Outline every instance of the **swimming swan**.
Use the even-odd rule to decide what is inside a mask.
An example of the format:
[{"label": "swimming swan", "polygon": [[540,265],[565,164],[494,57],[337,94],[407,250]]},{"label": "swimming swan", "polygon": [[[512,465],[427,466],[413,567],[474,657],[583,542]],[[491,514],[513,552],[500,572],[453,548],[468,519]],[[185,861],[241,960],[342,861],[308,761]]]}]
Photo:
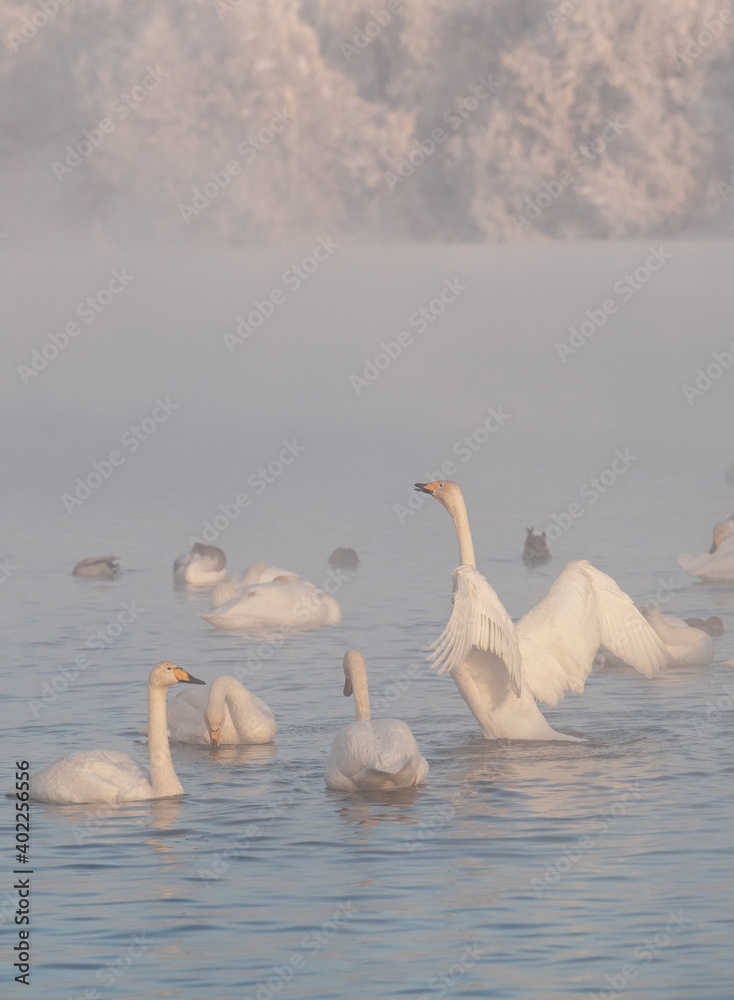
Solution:
[{"label": "swimming swan", "polygon": [[260,630],[271,628],[288,628],[301,629],[325,625],[335,625],[341,621],[341,610],[336,600],[313,584],[293,576],[285,576],[268,583],[262,583],[247,587],[237,587],[237,593],[230,600],[200,617],[220,629]]},{"label": "swimming swan", "polygon": [[219,547],[196,542],[190,552],[176,559],[173,568],[174,582],[202,586],[216,584],[225,580],[227,575],[226,566],[226,555]]},{"label": "swimming swan", "polygon": [[713,660],[715,653],[714,643],[709,634],[697,627],[691,627],[686,621],[672,615],[662,614],[658,608],[652,607],[641,611],[666,647],[672,666],[706,666]]},{"label": "swimming swan", "polygon": [[198,684],[206,683],[169,661],[161,661],[150,672],[148,687],[148,721],[150,777],[124,752],[105,750],[79,751],[44,768],[31,778],[30,798],[36,801],[62,804],[104,802],[121,802],[165,798],[183,794],[183,789],[174,769],[169,748],[166,719],[166,695],[168,687],[179,682]]},{"label": "swimming swan", "polygon": [[382,719],[371,722],[365,660],[357,650],[348,650],[342,660],[345,677],[344,696],[354,694],[356,719],[339,730],[335,736],[326,766],[325,779],[328,788],[340,791],[397,789],[421,784],[427,776],[429,767],[419,750],[410,728],[404,722],[394,719]]},{"label": "swimming swan", "polygon": [[168,711],[168,727],[170,738],[175,741],[216,746],[223,744],[261,744],[271,742],[275,737],[277,729],[274,713],[266,703],[249,691],[233,676],[221,675],[212,682],[206,691],[195,689],[182,691],[172,702]]},{"label": "swimming swan", "polygon": [[698,577],[705,582],[721,582],[734,581],[734,516],[714,527],[712,545],[707,553],[695,556],[684,554],[677,557],[677,562],[679,566],[691,575]]},{"label": "swimming swan", "polygon": [[113,579],[116,575],[120,568],[117,562],[119,557],[111,556],[103,557],[89,557],[82,560],[76,564],[72,571],[72,575],[89,578],[106,579]]},{"label": "swimming swan", "polygon": [[535,698],[555,706],[569,688],[581,694],[601,643],[650,678],[669,663],[665,647],[630,599],[611,578],[583,560],[568,563],[541,602],[515,625],[487,580],[475,569],[475,557],[464,499],[458,485],[448,480],[415,485],[416,490],[432,495],[451,513],[457,532],[461,565],[454,570],[453,609],[444,633],[431,645],[435,668],[448,670],[487,738],[576,740],[552,729],[539,710]]}]

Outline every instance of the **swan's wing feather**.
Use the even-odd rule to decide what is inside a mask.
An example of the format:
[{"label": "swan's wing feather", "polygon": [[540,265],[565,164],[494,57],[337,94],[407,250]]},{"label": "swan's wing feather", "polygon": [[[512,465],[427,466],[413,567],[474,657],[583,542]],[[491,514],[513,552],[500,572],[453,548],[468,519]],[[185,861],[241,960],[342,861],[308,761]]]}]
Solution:
[{"label": "swan's wing feather", "polygon": [[582,692],[600,644],[647,676],[652,676],[668,664],[669,660],[665,647],[652,628],[636,608],[631,598],[621,590],[614,580],[585,561],[579,560],[567,564],[542,601],[522,618],[516,628],[519,646],[522,654],[524,675],[534,696],[551,705],[557,704],[569,688],[578,693]]},{"label": "swan's wing feather", "polygon": [[452,670],[464,661],[472,648],[494,654],[506,667],[511,685],[519,696],[521,688],[522,674],[521,655],[515,636],[514,625],[496,593],[483,575],[475,569],[460,565],[454,572],[453,606],[451,615],[444,631],[436,642],[428,648],[434,650],[429,657],[439,669],[439,673]]}]

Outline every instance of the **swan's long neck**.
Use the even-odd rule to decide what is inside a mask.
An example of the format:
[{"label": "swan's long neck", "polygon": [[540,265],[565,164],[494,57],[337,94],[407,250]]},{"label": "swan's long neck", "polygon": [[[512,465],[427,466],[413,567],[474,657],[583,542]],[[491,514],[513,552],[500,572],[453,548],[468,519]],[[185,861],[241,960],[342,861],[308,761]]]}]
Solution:
[{"label": "swan's long neck", "polygon": [[463,498],[452,498],[452,504],[446,507],[453,519],[456,529],[459,546],[460,565],[476,568],[475,556],[466,507]]},{"label": "swan's long neck", "polygon": [[352,684],[355,706],[356,720],[370,720],[370,709],[365,661],[360,657],[351,656],[349,662],[349,674]]},{"label": "swan's long neck", "polygon": [[149,762],[153,797],[163,797],[183,794],[183,788],[174,770],[168,740],[166,709],[166,688],[149,685],[148,692],[148,718]]}]

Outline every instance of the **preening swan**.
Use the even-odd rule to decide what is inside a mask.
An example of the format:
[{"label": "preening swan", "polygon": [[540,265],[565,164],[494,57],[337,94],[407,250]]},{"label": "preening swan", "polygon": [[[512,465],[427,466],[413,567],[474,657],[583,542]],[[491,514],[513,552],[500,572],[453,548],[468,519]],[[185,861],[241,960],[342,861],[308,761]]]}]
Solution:
[{"label": "preening swan", "polygon": [[241,586],[249,586],[258,583],[266,583],[271,582],[277,578],[282,576],[298,578],[298,575],[291,571],[271,566],[261,560],[252,564],[246,571],[242,578],[234,582]]},{"label": "preening swan", "polygon": [[691,575],[698,577],[705,582],[721,582],[734,581],[734,516],[714,526],[712,545],[708,552],[695,556],[685,554],[677,557],[677,562],[679,566]]},{"label": "preening swan", "polygon": [[706,666],[713,660],[715,653],[714,643],[709,634],[697,627],[691,627],[686,621],[672,615],[662,614],[658,608],[642,609],[642,613],[665,645],[672,666]]},{"label": "preening swan", "polygon": [[551,559],[551,554],[547,544],[545,531],[540,534],[533,534],[533,528],[526,528],[526,538],[524,543],[522,555],[523,561],[526,565],[531,567],[544,564]]},{"label": "preening swan", "polygon": [[150,673],[148,685],[148,730],[150,777],[124,752],[104,750],[81,751],[61,759],[41,770],[31,778],[30,796],[32,800],[61,804],[103,802],[124,802],[171,797],[183,794],[183,789],[174,769],[169,749],[166,714],[166,695],[168,687],[180,682],[194,684],[205,683],[170,661],[162,661],[156,665]]},{"label": "preening swan", "polygon": [[601,643],[649,678],[669,663],[665,647],[630,599],[611,578],[583,560],[567,563],[543,600],[515,625],[487,580],[477,571],[465,503],[459,487],[452,481],[438,481],[414,486],[417,490],[433,496],[451,513],[457,533],[461,566],[454,570],[453,609],[444,632],[432,646],[431,657],[441,673],[447,668],[487,738],[575,740],[552,729],[538,709],[535,698],[555,706],[569,688],[580,694]]},{"label": "preening swan", "polygon": [[89,557],[84,559],[77,563],[72,571],[72,575],[89,578],[106,579],[113,579],[119,570],[119,566],[117,562],[118,557],[112,556],[106,556],[102,557]]},{"label": "preening swan", "polygon": [[[268,583],[262,583],[251,586],[235,585],[235,594],[226,603],[212,608],[211,612],[200,617],[219,629],[250,630],[259,630],[275,628],[288,628],[301,629],[325,625],[336,625],[341,619],[341,610],[336,600],[313,584],[293,576],[282,576]],[[217,600],[228,594],[221,592],[223,588],[217,588]]]},{"label": "preening swan", "polygon": [[298,575],[290,571],[271,566],[261,561],[253,564],[249,567],[242,577],[220,583],[211,591],[210,604],[212,610],[217,608],[242,595],[245,589],[258,583],[267,583],[283,579],[299,579]]},{"label": "preening swan", "polygon": [[190,552],[176,559],[173,568],[174,582],[201,586],[217,584],[225,580],[227,575],[226,566],[226,556],[222,549],[215,546],[196,542]]},{"label": "preening swan", "polygon": [[266,703],[249,691],[233,676],[221,675],[212,682],[206,691],[195,689],[183,691],[172,701],[168,711],[168,726],[170,738],[175,741],[218,746],[222,744],[261,744],[271,742],[276,735],[277,727],[273,711]]},{"label": "preening swan", "polygon": [[348,649],[342,662],[345,676],[344,696],[354,694],[356,720],[337,731],[326,766],[325,780],[328,787],[340,791],[396,789],[421,784],[427,776],[429,767],[419,750],[410,728],[401,720],[387,719],[371,721],[365,660],[360,652]]}]

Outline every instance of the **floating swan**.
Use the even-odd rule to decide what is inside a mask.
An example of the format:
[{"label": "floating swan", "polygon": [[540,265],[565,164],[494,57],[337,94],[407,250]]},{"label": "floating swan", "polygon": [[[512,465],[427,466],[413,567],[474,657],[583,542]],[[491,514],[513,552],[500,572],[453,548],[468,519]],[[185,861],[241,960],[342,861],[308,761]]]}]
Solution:
[{"label": "floating swan", "polygon": [[416,490],[433,496],[451,513],[457,532],[461,565],[454,572],[453,609],[445,630],[431,648],[439,672],[449,669],[458,689],[488,738],[576,740],[553,730],[539,710],[535,698],[555,706],[569,688],[580,694],[601,643],[650,678],[669,663],[665,647],[630,599],[611,578],[583,560],[568,562],[541,602],[515,625],[489,583],[475,568],[475,557],[464,499],[458,486],[450,481],[437,481],[427,484],[416,484]]},{"label": "floating swan", "polygon": [[119,566],[117,562],[118,557],[112,556],[106,556],[102,557],[89,557],[84,559],[77,563],[72,571],[72,575],[89,578],[106,579],[113,579],[119,570]]},{"label": "floating swan", "polygon": [[192,548],[191,552],[176,559],[173,568],[175,582],[201,586],[217,584],[225,580],[227,575],[226,566],[226,556],[222,549],[215,546],[197,542]]},{"label": "floating swan", "polygon": [[705,582],[719,582],[734,581],[734,516],[714,526],[712,545],[708,552],[695,556],[684,554],[677,557],[677,562],[679,566],[691,575],[698,577]]},{"label": "floating swan", "polygon": [[[271,582],[247,586],[235,585],[235,594],[223,604],[213,607],[211,613],[200,616],[215,627],[225,629],[258,630],[273,628],[293,628],[300,629],[325,625],[336,625],[341,619],[341,610],[336,600],[313,584],[291,575],[278,577]],[[228,594],[218,587],[217,601]]]},{"label": "floating swan", "polygon": [[183,691],[172,701],[168,711],[168,728],[171,739],[175,741],[218,746],[222,744],[262,744],[271,742],[275,737],[277,729],[274,713],[266,703],[249,691],[234,676],[222,675],[214,680],[206,691],[195,689]]},{"label": "floating swan", "polygon": [[61,804],[102,802],[123,802],[172,797],[183,794],[183,789],[174,769],[169,749],[166,714],[166,695],[168,687],[179,682],[198,684],[206,683],[169,661],[164,661],[157,664],[150,673],[148,685],[148,728],[150,777],[124,752],[105,750],[79,751],[48,766],[32,776],[30,794],[32,800]]},{"label": "floating swan", "polygon": [[356,720],[340,729],[335,736],[326,767],[325,780],[328,787],[340,791],[396,789],[418,785],[425,781],[429,768],[419,750],[410,728],[403,721],[395,719],[382,719],[371,722],[365,661],[361,653],[349,649],[342,660],[345,677],[344,696],[354,694]]},{"label": "floating swan", "polygon": [[551,554],[548,548],[545,531],[541,534],[534,534],[532,527],[526,529],[526,538],[524,543],[522,555],[523,561],[527,566],[531,567],[544,564],[551,559]]},{"label": "floating swan", "polygon": [[250,566],[242,577],[218,584],[211,593],[210,604],[212,610],[220,607],[237,597],[241,597],[246,589],[258,583],[268,583],[277,580],[281,583],[283,579],[298,580],[298,575],[290,571],[271,566],[263,562],[256,562]]},{"label": "floating swan", "polygon": [[674,616],[661,613],[658,607],[642,609],[643,615],[653,628],[666,647],[672,666],[690,665],[695,666],[706,666],[713,660],[715,653],[715,646],[709,634],[697,627],[692,627],[684,620]]}]

